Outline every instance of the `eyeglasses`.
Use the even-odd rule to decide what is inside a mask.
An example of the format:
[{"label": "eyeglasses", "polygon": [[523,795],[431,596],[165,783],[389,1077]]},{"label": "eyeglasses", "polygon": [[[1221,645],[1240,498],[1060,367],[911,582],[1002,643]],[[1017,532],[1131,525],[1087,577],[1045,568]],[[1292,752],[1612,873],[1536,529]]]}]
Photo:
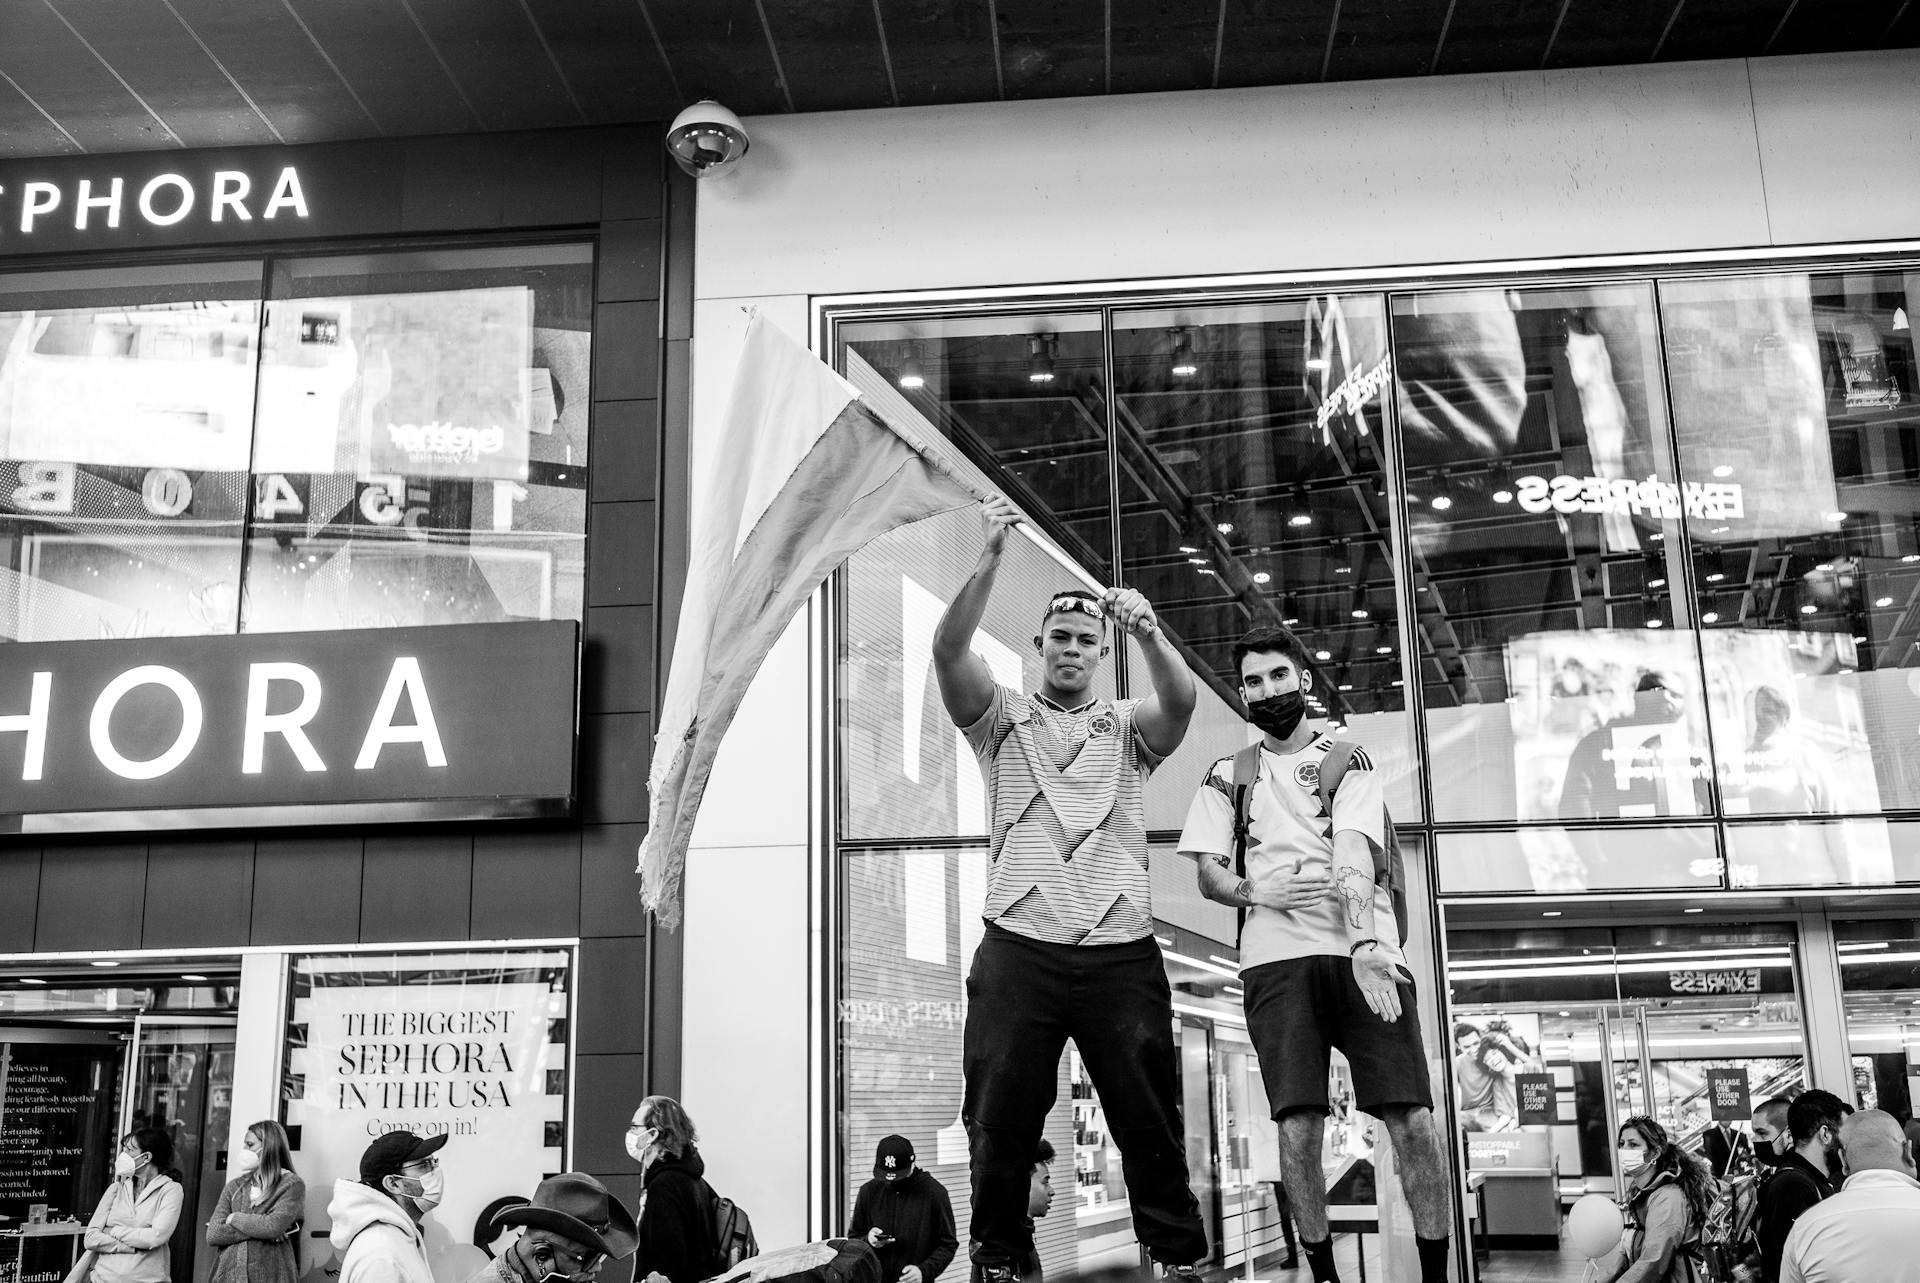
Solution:
[{"label": "eyeglasses", "polygon": [[438,1170],[438,1159],[434,1156],[429,1156],[422,1159],[409,1162],[403,1165],[403,1171],[417,1168],[422,1170],[425,1174],[430,1174]]},{"label": "eyeglasses", "polygon": [[1070,612],[1084,613],[1096,619],[1104,619],[1104,612],[1099,602],[1088,598],[1070,595],[1063,595],[1053,598],[1049,603],[1047,613]]}]

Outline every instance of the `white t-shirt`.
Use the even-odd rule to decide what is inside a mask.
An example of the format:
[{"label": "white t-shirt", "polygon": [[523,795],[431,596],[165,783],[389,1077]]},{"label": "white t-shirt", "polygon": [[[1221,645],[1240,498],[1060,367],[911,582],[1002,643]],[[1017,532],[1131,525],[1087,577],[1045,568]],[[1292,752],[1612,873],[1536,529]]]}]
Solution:
[{"label": "white t-shirt", "polygon": [[1794,1223],[1783,1249],[1781,1283],[1848,1283],[1869,1278],[1876,1283],[1914,1283],[1920,1275],[1920,1183],[1898,1171],[1872,1170],[1850,1175],[1839,1192],[1804,1212]]},{"label": "white t-shirt", "polygon": [[[1386,812],[1381,778],[1364,750],[1356,750],[1335,794],[1332,818],[1323,813],[1318,791],[1318,767],[1334,741],[1323,731],[1297,752],[1283,755],[1262,747],[1259,776],[1249,795],[1249,837],[1245,875],[1255,882],[1283,866],[1332,877],[1333,834],[1350,830],[1364,835],[1376,852],[1384,840]],[[1283,911],[1256,906],[1248,911],[1240,944],[1241,969],[1279,960],[1322,955],[1349,957],[1352,944],[1342,914],[1344,902],[1334,891],[1313,907]],[[1180,853],[1198,858],[1233,857],[1233,757],[1214,762],[1191,805],[1179,843]],[[1405,967],[1390,891],[1374,886],[1374,934],[1393,963]]]}]

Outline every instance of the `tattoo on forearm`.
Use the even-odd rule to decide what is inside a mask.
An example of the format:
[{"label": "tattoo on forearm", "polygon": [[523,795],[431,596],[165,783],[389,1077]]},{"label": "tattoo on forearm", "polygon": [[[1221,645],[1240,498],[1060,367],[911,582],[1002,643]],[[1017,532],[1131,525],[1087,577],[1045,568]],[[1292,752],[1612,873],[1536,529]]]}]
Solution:
[{"label": "tattoo on forearm", "polygon": [[1338,892],[1345,902],[1348,925],[1357,930],[1364,926],[1364,914],[1371,906],[1372,882],[1362,871],[1349,867],[1337,869],[1335,876]]}]

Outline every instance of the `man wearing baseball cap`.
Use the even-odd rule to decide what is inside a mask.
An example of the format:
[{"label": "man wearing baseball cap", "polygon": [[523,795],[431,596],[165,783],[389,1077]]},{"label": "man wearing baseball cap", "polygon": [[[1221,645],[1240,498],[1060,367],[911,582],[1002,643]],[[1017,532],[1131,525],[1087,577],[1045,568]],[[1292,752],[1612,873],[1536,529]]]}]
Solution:
[{"label": "man wearing baseball cap", "polygon": [[338,1179],[327,1213],[333,1225],[329,1239],[342,1258],[338,1283],[433,1283],[420,1228],[421,1218],[441,1201],[444,1183],[436,1154],[448,1141],[445,1134],[425,1138],[407,1130],[384,1133],[370,1144],[361,1156],[358,1181]]},{"label": "man wearing baseball cap", "polygon": [[958,1245],[949,1195],[940,1181],[916,1167],[914,1147],[906,1137],[896,1134],[883,1138],[877,1147],[873,1179],[861,1186],[849,1223],[848,1238],[864,1239],[879,1257],[883,1283],[933,1283],[954,1257]]},{"label": "man wearing baseball cap", "polygon": [[606,1260],[630,1257],[639,1245],[635,1219],[599,1181],[583,1173],[565,1173],[542,1180],[529,1203],[504,1208],[491,1218],[494,1227],[525,1226],[517,1240],[466,1283],[591,1283]]}]

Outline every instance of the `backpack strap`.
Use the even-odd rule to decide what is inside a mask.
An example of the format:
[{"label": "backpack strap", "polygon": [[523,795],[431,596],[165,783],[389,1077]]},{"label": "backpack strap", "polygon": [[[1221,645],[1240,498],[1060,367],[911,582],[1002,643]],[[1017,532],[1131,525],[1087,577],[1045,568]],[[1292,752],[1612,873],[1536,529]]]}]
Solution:
[{"label": "backpack strap", "polygon": [[[1250,799],[1252,786],[1258,779],[1261,743],[1257,741],[1239,750],[1234,756],[1232,793],[1233,819],[1232,835],[1233,871],[1237,878],[1246,878],[1246,857],[1250,834]],[[1236,950],[1247,913],[1245,906],[1236,909]]]},{"label": "backpack strap", "polygon": [[[1374,853],[1374,877],[1376,885],[1389,891],[1393,906],[1399,943],[1404,944],[1408,936],[1409,919],[1402,859],[1390,814],[1383,808],[1383,843]],[[1354,763],[1356,755],[1364,755],[1364,747],[1352,741],[1335,740],[1324,754],[1319,768],[1317,786],[1323,809],[1331,822],[1335,794],[1341,781]]]}]

